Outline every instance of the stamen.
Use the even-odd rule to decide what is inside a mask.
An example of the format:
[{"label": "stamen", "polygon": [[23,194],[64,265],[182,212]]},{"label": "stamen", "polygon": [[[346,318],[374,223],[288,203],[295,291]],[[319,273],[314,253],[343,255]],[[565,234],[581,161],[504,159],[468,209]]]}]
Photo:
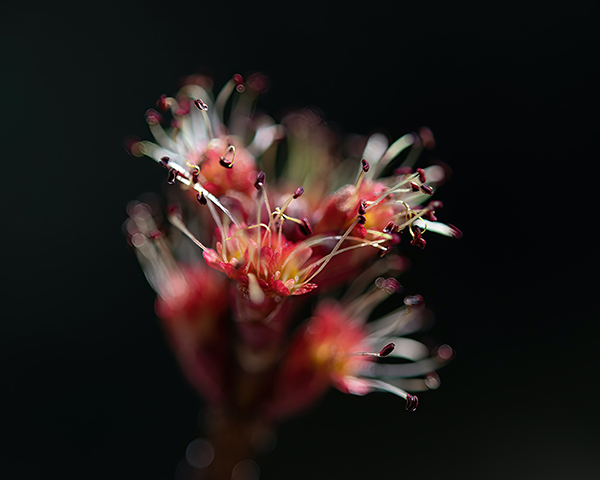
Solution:
[{"label": "stamen", "polygon": [[359,225],[363,225],[365,224],[367,219],[366,218],[364,215],[358,215],[357,220]]},{"label": "stamen", "polygon": [[313,231],[309,222],[307,218],[303,218],[300,224],[299,225],[299,229],[302,234],[306,236],[309,236],[313,234]]},{"label": "stamen", "polygon": [[388,278],[383,278],[379,277],[375,283],[377,287],[383,290],[387,293],[391,295],[392,294],[401,292],[403,289],[402,285],[396,279],[392,277]]},{"label": "stamen", "polygon": [[[235,157],[235,146],[231,145],[229,145],[225,153],[225,156],[221,156],[219,160],[220,163],[223,167],[231,169],[233,166],[234,161]],[[225,157],[231,152],[231,158],[230,160]]]},{"label": "stamen", "polygon": [[176,211],[172,211],[169,215],[168,218],[170,222],[205,252],[210,250],[202,244],[189,230],[185,225],[180,215]]},{"label": "stamen", "polygon": [[426,184],[422,184],[420,187],[421,191],[426,194],[428,195],[432,195],[433,194],[433,190],[430,186]]},{"label": "stamen", "polygon": [[257,175],[256,179],[254,183],[254,187],[259,191],[261,191],[263,187],[265,180],[265,172],[261,171],[257,174]]},{"label": "stamen", "polygon": [[421,183],[425,183],[426,182],[426,178],[425,171],[421,168],[417,168],[416,171],[418,172]]},{"label": "stamen", "polygon": [[236,90],[240,93],[244,92],[245,88],[244,85],[244,81],[242,75],[238,74],[234,74],[233,77],[234,82],[235,80],[236,86]]},{"label": "stamen", "polygon": [[208,105],[202,100],[198,98],[194,100],[194,103],[198,109],[205,112],[208,111]]},{"label": "stamen", "polygon": [[177,177],[177,172],[175,169],[171,168],[168,171],[167,184],[172,185],[174,184]]},{"label": "stamen", "polygon": [[202,192],[201,192],[197,194],[197,200],[200,204],[204,206],[207,205],[207,200],[205,196],[204,196]]},{"label": "stamen", "polygon": [[160,158],[160,163],[164,165],[165,166],[167,166],[170,160],[170,157],[166,156],[164,156]]},{"label": "stamen", "polygon": [[367,211],[367,204],[365,199],[361,199],[358,210],[359,215],[365,215]]},{"label": "stamen", "polygon": [[392,342],[390,342],[381,349],[379,353],[379,356],[383,358],[391,354],[395,348],[395,344]]},{"label": "stamen", "polygon": [[379,353],[369,352],[353,352],[348,356],[365,356],[370,357],[383,358],[391,354],[395,348],[395,344],[392,342],[390,342],[381,349]]},{"label": "stamen", "polygon": [[162,110],[163,111],[165,111],[169,109],[171,105],[171,102],[166,95],[167,94],[162,94],[156,103],[158,108]]},{"label": "stamen", "polygon": [[412,412],[416,411],[418,404],[418,397],[413,395],[407,394],[406,399],[406,404],[405,409],[408,411],[412,411]]},{"label": "stamen", "polygon": [[370,166],[368,162],[364,159],[362,159],[361,162],[361,170],[358,177],[355,188],[355,193],[359,191],[362,182],[365,175],[369,170]]},{"label": "stamen", "polygon": [[301,186],[297,188],[293,196],[293,199],[296,199],[300,197],[304,192],[303,186],[302,188]]},{"label": "stamen", "polygon": [[418,295],[406,296],[404,300],[404,304],[410,307],[411,306],[416,306],[421,305],[425,302],[422,296],[417,294]]},{"label": "stamen", "polygon": [[417,183],[413,182],[411,182],[410,185],[412,189],[413,192],[417,192],[420,191],[420,187]]},{"label": "stamen", "polygon": [[394,231],[397,227],[393,221],[390,221],[383,230],[383,234],[384,233],[388,234]]},{"label": "stamen", "polygon": [[152,109],[148,109],[146,112],[146,120],[149,125],[154,125],[158,124],[162,121],[162,117],[156,110]]}]

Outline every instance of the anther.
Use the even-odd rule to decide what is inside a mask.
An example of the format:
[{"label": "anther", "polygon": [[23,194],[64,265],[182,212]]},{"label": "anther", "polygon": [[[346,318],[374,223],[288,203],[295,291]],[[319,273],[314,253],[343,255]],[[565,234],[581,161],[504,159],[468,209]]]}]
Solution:
[{"label": "anther", "polygon": [[395,344],[392,342],[386,345],[380,350],[379,355],[381,357],[386,357],[392,353],[395,348]]},{"label": "anther", "polygon": [[170,103],[167,99],[167,98],[166,94],[162,94],[156,103],[157,106],[160,110],[165,111],[170,107]]},{"label": "anther", "polygon": [[220,165],[226,168],[230,169],[233,167],[233,163],[229,160],[228,161],[225,157],[221,156],[219,159],[219,161]]},{"label": "anther", "polygon": [[365,215],[367,211],[367,207],[366,200],[362,199],[360,200],[358,211],[359,215]]},{"label": "anther", "polygon": [[229,145],[227,148],[225,155],[228,155],[230,151],[232,155],[230,160],[225,157],[226,156],[221,156],[219,159],[219,163],[224,167],[230,169],[234,166],[233,165],[235,157],[235,148],[233,145]]},{"label": "anther", "polygon": [[301,186],[297,188],[293,196],[294,199],[296,199],[300,197],[304,192],[303,186],[302,188]]},{"label": "anther", "polygon": [[265,173],[262,171],[260,171],[257,175],[256,179],[254,183],[254,187],[259,191],[261,191],[264,183],[265,181]]},{"label": "anther", "polygon": [[201,192],[197,194],[197,201],[202,205],[207,205],[207,200],[205,196],[204,196],[202,192]]},{"label": "anther", "polygon": [[426,178],[425,171],[421,168],[417,168],[416,170],[419,175],[420,180],[423,184],[424,183],[426,182]]},{"label": "anther", "polygon": [[162,156],[160,160],[161,164],[166,167],[168,164],[170,160],[170,157],[166,156]]},{"label": "anther", "polygon": [[408,411],[412,411],[412,412],[416,411],[418,404],[418,397],[413,395],[407,394],[406,399],[406,404],[405,409]]},{"label": "anther", "polygon": [[208,111],[208,106],[203,100],[198,98],[194,100],[194,105],[195,103],[196,107],[202,111]]},{"label": "anther", "polygon": [[433,194],[433,188],[426,184],[422,184],[420,187],[421,191],[426,194],[431,195]]},{"label": "anther", "polygon": [[152,109],[148,109],[146,112],[146,120],[149,125],[156,125],[160,123],[162,119],[162,117],[156,110]]},{"label": "anther", "polygon": [[358,223],[359,225],[363,225],[365,224],[367,219],[366,218],[364,215],[358,215]]},{"label": "anther", "polygon": [[421,190],[420,189],[419,185],[414,182],[411,182],[410,185],[412,189],[413,192],[417,192]]},{"label": "anther", "polygon": [[244,92],[245,88],[243,82],[244,82],[243,77],[239,74],[234,74],[233,77],[233,79],[236,83],[236,90],[240,93]]},{"label": "anther", "polygon": [[390,233],[397,227],[393,221],[390,221],[383,230],[383,233],[389,234]]},{"label": "anther", "polygon": [[300,224],[299,225],[299,229],[302,234],[306,236],[308,236],[312,235],[313,231],[309,222],[307,218],[303,218]]},{"label": "anther", "polygon": [[362,168],[363,172],[367,173],[369,170],[370,166],[368,162],[364,159],[361,160],[362,166]]},{"label": "anther", "polygon": [[172,185],[174,184],[177,176],[177,170],[170,168],[168,172],[167,183],[167,184]]},{"label": "anther", "polygon": [[424,300],[422,296],[417,294],[417,295],[408,296],[404,298],[404,304],[408,306],[417,306],[423,304]]},{"label": "anther", "polygon": [[379,252],[379,257],[381,258],[385,256],[392,248],[392,247],[388,245],[389,246],[383,246],[383,247]]},{"label": "anther", "polygon": [[414,236],[410,243],[412,245],[420,248],[423,249],[426,247],[426,240],[419,236]]},{"label": "anther", "polygon": [[401,284],[394,278],[388,278],[383,280],[380,284],[380,288],[386,291],[386,293],[391,294],[400,292],[403,288]]}]

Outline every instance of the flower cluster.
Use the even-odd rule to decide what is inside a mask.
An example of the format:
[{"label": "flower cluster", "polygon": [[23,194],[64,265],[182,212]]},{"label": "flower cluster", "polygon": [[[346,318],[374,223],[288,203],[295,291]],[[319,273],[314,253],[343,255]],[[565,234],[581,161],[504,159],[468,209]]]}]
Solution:
[{"label": "flower cluster", "polygon": [[[211,80],[203,76],[192,77],[175,97],[160,96],[156,109],[147,110],[146,119],[156,142],[129,140],[128,149],[134,156],[148,156],[167,170],[169,224],[176,229],[169,233],[157,208],[141,202],[131,203],[125,228],[150,284],[158,294],[156,308],[188,380],[210,404],[230,416],[271,424],[312,405],[329,386],[360,396],[373,391],[388,391],[405,399],[407,411],[417,408],[417,396],[407,393],[437,387],[439,380],[434,371],[452,357],[452,350],[446,345],[432,351],[406,335],[418,330],[428,318],[421,296],[407,296],[400,309],[373,321],[371,312],[388,296],[401,294],[402,288],[394,277],[406,268],[400,249],[426,246],[426,231],[459,238],[460,230],[436,220],[443,203],[430,198],[447,174],[442,165],[414,168],[421,151],[435,144],[429,129],[406,135],[389,145],[384,135],[376,134],[361,143],[362,151],[342,152],[335,134],[312,109],[289,113],[280,123],[254,111],[257,97],[265,90],[268,81],[258,73],[245,79],[236,74],[213,99]],[[288,160],[280,162],[283,151]]]}]

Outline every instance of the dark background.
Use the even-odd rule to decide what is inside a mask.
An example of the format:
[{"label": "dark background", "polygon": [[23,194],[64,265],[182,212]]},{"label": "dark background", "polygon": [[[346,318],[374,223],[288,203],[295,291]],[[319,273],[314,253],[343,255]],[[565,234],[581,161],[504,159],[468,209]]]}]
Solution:
[{"label": "dark background", "polygon": [[595,478],[599,471],[598,358],[599,327],[595,295],[596,206],[599,61],[598,11],[590,1],[547,4],[398,2],[392,7],[287,3],[274,7],[139,2],[33,6],[23,2],[12,4],[1,20],[3,188],[3,312],[0,327],[0,402],[2,407],[0,477],[10,479],[88,478],[171,479],[195,431],[202,403],[184,381],[166,345],[153,310],[153,294],[120,232],[127,202],[148,191],[161,191],[165,173],[147,160],[127,156],[121,142],[129,133],[150,139],[143,115],[162,93],[174,94],[183,76],[208,68],[219,87],[234,73],[265,72],[273,85],[259,105],[279,120],[286,107],[319,106],[330,121],[353,133],[385,132],[392,139],[427,124],[438,140],[435,155],[453,167],[454,177],[436,196],[445,203],[442,219],[460,227],[466,236],[459,241],[429,235],[426,251],[409,251],[414,269],[401,281],[411,293],[422,292],[437,318],[430,335],[456,348],[457,358],[441,372],[442,388],[422,395],[418,412],[405,413],[401,399],[379,393],[361,398],[331,392],[316,409],[280,427],[277,448],[261,461],[262,479],[349,478],[423,478],[523,479]]}]

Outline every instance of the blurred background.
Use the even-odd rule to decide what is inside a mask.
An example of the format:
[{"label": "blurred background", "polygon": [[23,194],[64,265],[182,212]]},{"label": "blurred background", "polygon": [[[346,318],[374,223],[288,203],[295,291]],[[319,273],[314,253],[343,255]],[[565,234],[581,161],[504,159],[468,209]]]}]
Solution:
[{"label": "blurred background", "polygon": [[89,478],[174,479],[188,443],[197,436],[202,402],[185,382],[167,346],[153,310],[154,296],[121,232],[127,202],[146,192],[161,192],[166,173],[146,159],[128,157],[121,142],[129,134],[151,138],[143,115],[162,93],[175,94],[183,76],[200,71],[211,71],[217,88],[235,73],[264,72],[272,85],[259,107],[279,120],[289,107],[319,106],[326,120],[347,133],[385,132],[392,140],[425,124],[433,130],[438,144],[433,154],[453,168],[453,178],[435,194],[446,205],[440,217],[464,230],[460,242],[429,234],[425,251],[407,251],[414,267],[400,279],[408,293],[421,293],[437,317],[429,336],[456,349],[456,359],[440,372],[443,385],[436,391],[421,394],[418,412],[409,415],[400,399],[380,393],[361,398],[331,391],[317,408],[281,426],[274,451],[260,460],[261,479],[382,478],[544,479],[595,478],[599,470],[598,324],[594,185],[597,174],[599,57],[598,9],[590,0],[557,4],[396,2],[394,8],[373,5],[332,7],[323,2],[259,7],[254,4],[108,2],[85,5],[12,3],[0,21],[2,70],[3,220],[3,311],[0,329],[1,478],[12,479]]}]

